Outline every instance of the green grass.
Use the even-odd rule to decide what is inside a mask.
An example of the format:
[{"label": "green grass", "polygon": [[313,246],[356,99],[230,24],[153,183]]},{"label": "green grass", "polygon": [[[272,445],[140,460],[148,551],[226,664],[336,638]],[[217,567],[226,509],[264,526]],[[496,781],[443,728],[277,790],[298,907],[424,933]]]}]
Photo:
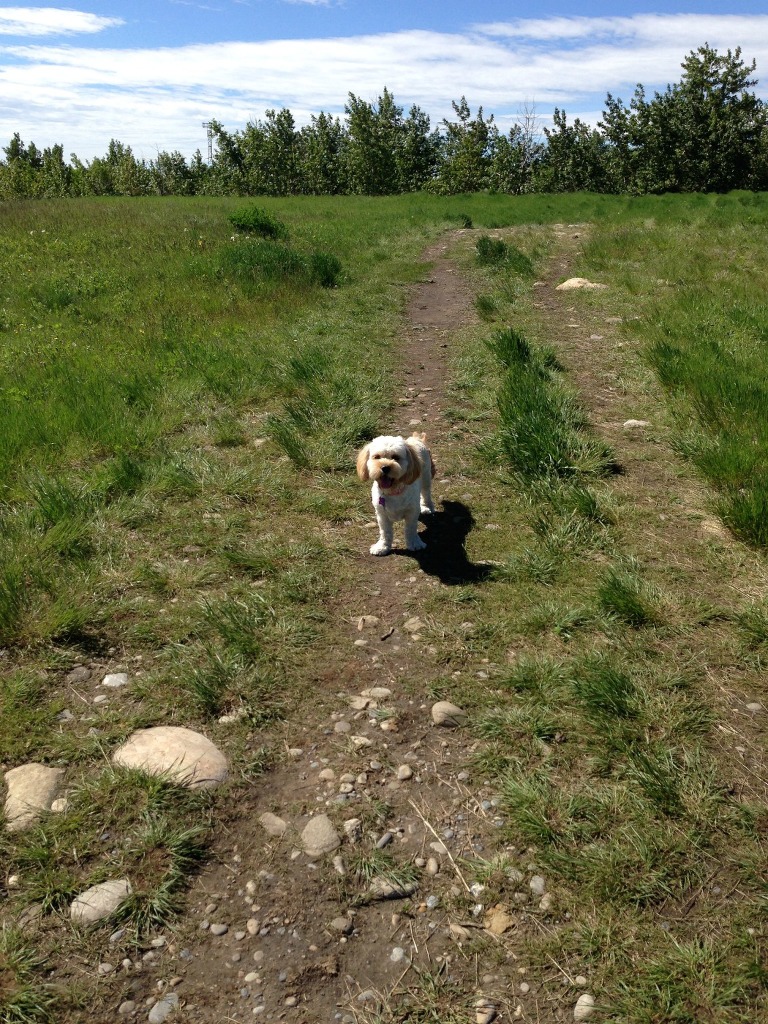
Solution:
[{"label": "green grass", "polygon": [[[767,206],[763,197],[564,197],[417,197],[264,200],[264,216],[286,225],[283,239],[231,238],[235,199],[7,203],[0,211],[4,230],[0,418],[0,749],[8,766],[33,760],[66,766],[71,809],[22,834],[1,833],[2,861],[22,882],[6,894],[8,919],[33,902],[45,910],[40,939],[11,935],[0,956],[1,1008],[11,1022],[11,998],[44,1021],[51,995],[37,966],[35,943],[49,956],[68,956],[74,947],[55,925],[73,895],[106,877],[101,835],[112,834],[109,869],[132,878],[135,896],[121,909],[132,937],[175,920],[221,819],[218,800],[106,767],[105,756],[136,727],[185,723],[228,745],[233,771],[222,805],[235,803],[277,756],[274,723],[312,705],[320,666],[338,664],[338,613],[352,590],[357,615],[360,487],[350,470],[356,446],[400,415],[393,381],[407,287],[423,276],[422,249],[459,223],[503,236],[504,258],[479,267],[474,236],[456,234],[454,256],[475,283],[482,322],[457,331],[450,349],[450,424],[441,442],[442,496],[471,508],[466,558],[489,571],[454,587],[429,588],[417,612],[429,622],[429,678],[407,680],[416,701],[449,697],[472,710],[472,775],[497,796],[498,843],[545,874],[555,903],[545,916],[533,905],[513,950],[557,1003],[564,998],[552,959],[572,976],[587,972],[604,1020],[752,1021],[765,1012],[763,839],[767,811],[745,701],[760,696],[767,620],[761,555],[695,533],[706,500],[751,544],[759,510],[760,428],[763,318],[758,299]],[[532,281],[561,243],[547,225],[589,220],[573,272],[611,281],[608,291],[571,297],[573,319],[624,317],[607,348],[595,351],[610,387],[652,410],[654,458],[675,468],[662,501],[639,499],[643,460],[618,479],[612,450],[590,424],[588,395],[578,394],[558,337],[542,326]],[[74,663],[128,664],[131,688],[96,711],[94,679],[76,693],[63,679]],[[472,1012],[450,979],[423,977],[405,994],[425,1020]],[[397,858],[362,852],[341,888],[354,901],[372,876],[412,877]],[[701,496],[667,442],[670,422],[677,450],[702,474],[726,452],[734,470]],[[501,861],[460,863],[506,900],[514,883]],[[390,810],[374,800],[360,813],[381,831]],[[395,1020],[409,1008],[395,1001],[382,1012]],[[458,899],[449,909],[461,920],[472,911]]]}]

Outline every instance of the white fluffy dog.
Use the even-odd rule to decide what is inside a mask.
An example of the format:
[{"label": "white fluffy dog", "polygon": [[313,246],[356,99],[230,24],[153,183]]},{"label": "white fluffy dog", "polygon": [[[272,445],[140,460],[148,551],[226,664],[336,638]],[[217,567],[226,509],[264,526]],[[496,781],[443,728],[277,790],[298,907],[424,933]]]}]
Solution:
[{"label": "white fluffy dog", "polygon": [[426,546],[417,533],[419,514],[434,512],[430,486],[436,470],[424,436],[415,434],[408,438],[385,436],[375,438],[358,453],[357,472],[362,481],[372,480],[372,500],[380,532],[379,540],[370,549],[371,554],[381,556],[389,554],[392,550],[394,522],[404,520],[406,549],[410,551],[423,550]]}]

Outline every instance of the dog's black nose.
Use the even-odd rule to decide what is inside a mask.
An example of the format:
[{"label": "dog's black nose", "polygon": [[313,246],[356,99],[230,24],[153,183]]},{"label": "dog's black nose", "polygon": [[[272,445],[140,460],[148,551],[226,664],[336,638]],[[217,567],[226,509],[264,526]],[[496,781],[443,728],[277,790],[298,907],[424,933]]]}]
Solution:
[{"label": "dog's black nose", "polygon": [[391,467],[387,466],[383,466],[385,467],[382,467],[382,473],[383,475],[387,475],[391,472]]}]

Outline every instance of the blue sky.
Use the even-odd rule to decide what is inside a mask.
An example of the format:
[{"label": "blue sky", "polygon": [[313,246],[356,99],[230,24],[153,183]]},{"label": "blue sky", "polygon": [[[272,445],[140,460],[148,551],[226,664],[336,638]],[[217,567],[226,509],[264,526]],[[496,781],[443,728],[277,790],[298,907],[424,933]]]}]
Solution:
[{"label": "blue sky", "polygon": [[206,145],[202,122],[215,118],[231,131],[263,116],[266,109],[288,107],[300,126],[322,110],[342,116],[348,92],[374,102],[386,86],[406,111],[415,103],[437,124],[452,113],[451,102],[465,95],[473,112],[480,106],[504,129],[532,113],[543,127],[556,107],[595,124],[608,91],[628,102],[638,81],[651,93],[679,79],[682,58],[705,41],[722,51],[741,46],[745,60],[757,60],[758,94],[768,100],[768,0],[621,2],[542,0],[528,7],[508,0],[476,0],[471,4],[448,0],[210,0],[80,0],[65,6],[8,4],[0,0],[0,146],[16,132],[41,147],[59,143],[85,160],[104,154],[112,137],[132,147],[137,155],[150,159],[160,150],[178,150],[188,157]]}]

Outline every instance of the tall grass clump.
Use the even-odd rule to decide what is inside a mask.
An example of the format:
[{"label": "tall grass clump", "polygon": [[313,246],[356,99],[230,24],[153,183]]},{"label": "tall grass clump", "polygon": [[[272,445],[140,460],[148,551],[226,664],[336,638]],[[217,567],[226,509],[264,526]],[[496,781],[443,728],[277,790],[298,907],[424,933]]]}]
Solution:
[{"label": "tall grass clump", "polygon": [[288,239],[288,230],[285,224],[260,207],[252,205],[242,210],[236,211],[228,216],[229,223],[238,231],[270,239]]},{"label": "tall grass clump", "polygon": [[529,276],[533,274],[534,268],[531,259],[519,249],[501,239],[492,237],[488,235],[481,235],[476,244],[476,253],[477,261],[480,266],[508,270],[521,275]]},{"label": "tall grass clump", "polygon": [[511,360],[498,394],[498,406],[500,418],[499,442],[505,458],[511,470],[529,483],[542,478],[568,478],[605,475],[610,469],[612,460],[610,449],[591,434],[582,412],[574,398],[554,375],[530,356],[525,340],[511,336],[504,339],[504,360]]}]

